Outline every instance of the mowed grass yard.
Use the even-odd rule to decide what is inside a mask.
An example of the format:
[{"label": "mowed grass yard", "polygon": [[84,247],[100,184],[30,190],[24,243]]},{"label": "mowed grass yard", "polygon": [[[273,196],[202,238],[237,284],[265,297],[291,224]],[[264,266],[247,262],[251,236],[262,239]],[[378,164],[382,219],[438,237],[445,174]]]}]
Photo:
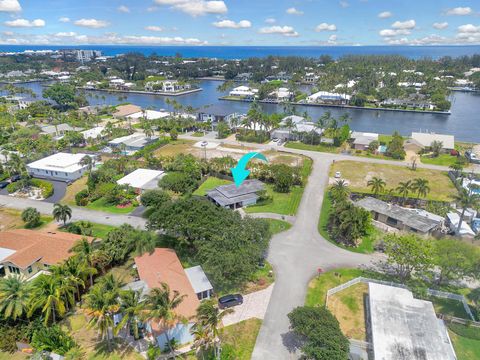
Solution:
[{"label": "mowed grass yard", "polygon": [[[21,218],[21,211],[13,209],[1,208],[0,211],[0,231],[4,231],[14,229],[22,229],[26,228],[24,223]],[[31,230],[36,230],[40,229],[44,227],[53,220],[53,217],[46,215],[41,215],[40,220],[40,224],[36,227]]]},{"label": "mowed grass yard", "polygon": [[261,320],[253,318],[221,329],[220,338],[224,347],[224,353],[227,346],[227,351],[232,351],[232,359],[241,360],[250,360],[262,322]]},{"label": "mowed grass yard", "polygon": [[250,206],[245,208],[246,213],[275,213],[283,215],[295,215],[301,200],[303,193],[303,187],[297,186],[292,187],[290,193],[278,193],[273,190],[273,185],[269,184],[266,184],[266,190],[268,195],[270,199],[263,201],[258,202],[257,205]]},{"label": "mowed grass yard", "polygon": [[166,145],[158,149],[154,153],[154,155],[159,156],[175,156],[182,153],[187,154],[193,151],[198,151],[199,149],[194,148],[195,141],[189,140],[180,139],[178,140],[172,141]]},{"label": "mowed grass yard", "polygon": [[364,299],[367,294],[368,296],[368,285],[363,283],[359,283],[330,296],[327,303],[327,307],[335,316],[339,322],[343,334],[349,338],[365,341],[366,339],[366,327],[365,318]]},{"label": "mowed grass yard", "polygon": [[[371,189],[367,185],[368,181],[375,177],[382,178],[386,183],[386,189],[396,188],[400,182],[403,182],[417,178],[423,178],[428,180],[431,190],[427,197],[428,200],[447,201],[451,201],[453,197],[457,192],[456,189],[446,173],[441,171],[418,168],[415,172],[406,166],[400,166],[385,164],[379,164],[349,161],[337,161],[332,166],[330,170],[330,177],[334,176],[335,172],[340,171],[343,179],[347,180],[352,191],[366,193],[371,193]],[[415,197],[414,193],[409,196]]]},{"label": "mowed grass yard", "polygon": [[469,327],[458,324],[449,324],[449,335],[454,347],[458,360],[463,360],[480,359],[480,329],[472,326]]},{"label": "mowed grass yard", "polygon": [[222,185],[227,185],[232,183],[232,181],[226,180],[211,176],[209,176],[206,181],[202,183],[200,187],[193,193],[193,195],[200,196],[205,196],[207,192],[208,191]]},{"label": "mowed grass yard", "polygon": [[136,208],[132,205],[130,205],[122,208],[112,205],[106,203],[104,198],[99,198],[101,199],[96,200],[93,202],[89,203],[86,207],[87,208],[93,210],[112,213],[115,214],[127,214],[133,211]]},{"label": "mowed grass yard", "polygon": [[64,204],[76,206],[75,199],[75,195],[82,190],[86,189],[87,187],[86,183],[87,185],[88,176],[84,176],[79,179],[75,181],[67,187],[65,195],[61,201]]},{"label": "mowed grass yard", "polygon": [[270,230],[272,234],[273,235],[289,230],[292,226],[290,223],[282,220],[272,219],[263,219],[268,222],[270,226]]}]

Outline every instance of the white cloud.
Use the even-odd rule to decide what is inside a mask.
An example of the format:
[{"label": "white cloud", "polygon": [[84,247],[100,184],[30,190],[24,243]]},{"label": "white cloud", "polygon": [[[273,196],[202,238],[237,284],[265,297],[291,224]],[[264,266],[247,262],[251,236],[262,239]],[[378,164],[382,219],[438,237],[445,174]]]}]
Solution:
[{"label": "white cloud", "polygon": [[392,28],[397,29],[407,29],[411,30],[411,29],[415,28],[416,24],[415,20],[411,19],[413,20],[399,21],[397,21],[392,24]]},{"label": "white cloud", "polygon": [[19,0],[0,0],[0,12],[18,12],[22,10],[22,9],[18,1]]},{"label": "white cloud", "polygon": [[292,26],[272,26],[270,27],[265,27],[260,29],[259,32],[261,34],[277,34],[282,35],[286,37],[298,37],[299,35]]},{"label": "white cloud", "polygon": [[349,7],[349,3],[346,1],[339,1],[339,5],[343,8],[345,8]]},{"label": "white cloud", "polygon": [[126,6],[125,5],[121,5],[116,9],[120,12],[125,13],[130,13],[130,9]]},{"label": "white cloud", "polygon": [[276,19],[274,18],[267,18],[265,21],[265,23],[270,24],[272,24],[276,23]]},{"label": "white cloud", "polygon": [[473,10],[469,7],[455,7],[457,8],[452,8],[447,10],[446,14],[449,15],[453,15],[462,16],[469,15],[473,13]]},{"label": "white cloud", "polygon": [[235,21],[229,20],[223,20],[213,23],[214,27],[221,28],[240,29],[249,28],[252,26],[251,22],[247,20],[242,20],[237,23]]},{"label": "white cloud", "polygon": [[150,31],[159,32],[163,31],[163,28],[158,26],[146,26],[145,29],[146,30]]},{"label": "white cloud", "polygon": [[224,1],[212,0],[155,0],[156,3],[160,5],[171,5],[175,9],[179,10],[188,14],[192,16],[198,16],[208,14],[224,14],[228,12],[228,9]]},{"label": "white cloud", "polygon": [[380,36],[385,37],[394,37],[400,35],[408,35],[411,33],[410,30],[404,29],[384,29],[379,31]]},{"label": "white cloud", "polygon": [[68,17],[60,17],[59,20],[60,22],[67,23],[71,21],[72,20]]},{"label": "white cloud", "polygon": [[462,25],[458,27],[458,32],[461,33],[480,33],[480,26],[476,26],[472,24],[465,24],[467,25]]},{"label": "white cloud", "polygon": [[389,18],[393,16],[392,12],[388,11],[385,11],[378,14],[378,16],[379,18],[384,19]]},{"label": "white cloud", "polygon": [[4,22],[6,26],[11,27],[44,27],[46,22],[42,19],[36,19],[31,21],[26,19],[17,19],[13,20]]},{"label": "white cloud", "polygon": [[446,29],[448,26],[449,25],[448,22],[437,22],[433,23],[433,25],[434,28],[439,30]]},{"label": "white cloud", "polygon": [[315,29],[316,32],[327,31],[336,31],[337,29],[336,25],[335,24],[321,23]]},{"label": "white cloud", "polygon": [[337,38],[338,38],[336,34],[331,34],[333,35],[329,36],[328,41],[329,44],[336,44],[337,42]]},{"label": "white cloud", "polygon": [[303,11],[299,10],[294,7],[293,7],[286,9],[286,13],[292,15],[303,15],[304,13]]},{"label": "white cloud", "polygon": [[95,28],[95,29],[107,27],[109,23],[103,20],[99,20],[91,18],[92,19],[88,19],[82,18],[84,19],[76,20],[74,23],[75,25],[83,27]]},{"label": "white cloud", "polygon": [[77,33],[75,32],[59,32],[55,34],[55,36],[60,37],[72,37],[77,35]]}]

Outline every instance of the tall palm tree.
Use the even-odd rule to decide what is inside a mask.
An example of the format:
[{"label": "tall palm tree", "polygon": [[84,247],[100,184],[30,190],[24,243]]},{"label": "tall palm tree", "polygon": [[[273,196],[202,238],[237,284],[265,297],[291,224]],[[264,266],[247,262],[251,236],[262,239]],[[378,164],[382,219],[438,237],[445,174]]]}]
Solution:
[{"label": "tall palm tree", "polygon": [[126,326],[126,331],[128,335],[131,327],[133,330],[134,338],[137,339],[139,338],[139,333],[138,320],[143,312],[144,308],[144,304],[142,301],[142,297],[141,292],[137,291],[128,290],[120,292],[120,312],[122,313],[123,317],[119,324],[116,326],[115,330],[116,334],[120,330]]},{"label": "tall palm tree", "polygon": [[58,278],[59,288],[65,303],[66,311],[69,311],[70,307],[74,305],[75,301],[75,296],[78,292],[78,287],[83,283],[82,279],[77,277],[70,274],[67,268],[64,264],[60,264],[51,267],[50,270],[53,276]]},{"label": "tall palm tree", "polygon": [[11,318],[15,320],[27,312],[30,292],[30,283],[27,282],[19,276],[9,276],[11,277],[4,278],[0,280],[0,312],[6,320],[7,319]]},{"label": "tall palm tree", "polygon": [[88,281],[89,276],[94,274],[97,272],[95,268],[89,266],[85,260],[77,255],[78,256],[73,256],[64,261],[63,265],[65,269],[65,273],[70,277],[72,282],[76,288],[77,299],[80,300],[80,290],[85,289]]},{"label": "tall palm tree", "polygon": [[153,288],[150,293],[145,298],[145,320],[156,322],[161,330],[163,329],[169,347],[175,359],[174,349],[171,344],[171,339],[169,338],[168,331],[178,323],[183,322],[187,320],[176,312],[177,307],[182,303],[186,295],[181,295],[178,291],[174,290],[172,294],[167,283],[161,283],[160,288]]},{"label": "tall palm tree", "polygon": [[396,190],[403,198],[403,204],[405,204],[407,198],[412,188],[411,189],[412,184],[411,180],[409,180],[405,182],[400,182],[396,189]]},{"label": "tall palm tree", "polygon": [[94,161],[91,156],[86,155],[80,160],[79,164],[86,167],[89,175],[90,175],[91,172],[94,166]]},{"label": "tall palm tree", "polygon": [[96,285],[84,296],[84,308],[85,312],[90,318],[88,325],[89,328],[96,327],[100,334],[102,339],[106,339],[108,349],[111,350],[111,344],[110,329],[112,329],[114,325],[113,315],[119,311],[120,307],[118,303],[118,294],[111,292],[107,292],[100,286]]},{"label": "tall palm tree", "polygon": [[197,310],[197,327],[203,327],[206,331],[211,333],[213,338],[214,344],[214,348],[215,356],[218,360],[220,357],[220,344],[219,329],[222,324],[222,321],[225,316],[233,311],[232,309],[228,309],[223,311],[220,311],[213,300],[209,299],[202,302]]},{"label": "tall palm tree", "polygon": [[350,194],[350,190],[345,180],[339,180],[332,186],[331,191],[331,193],[334,200],[335,201],[340,201],[346,199]]},{"label": "tall palm tree", "polygon": [[215,342],[212,332],[205,326],[201,323],[197,321],[192,327],[190,331],[191,335],[193,335],[194,340],[193,341],[193,347],[196,351],[197,358],[201,357],[202,360],[205,360],[205,355]]},{"label": "tall palm tree", "polygon": [[480,205],[480,196],[462,187],[458,194],[454,197],[456,204],[460,206],[462,209],[460,216],[459,223],[457,227],[457,233],[459,233],[462,225],[466,210],[469,208],[478,208]]},{"label": "tall palm tree", "polygon": [[57,276],[53,276],[42,274],[32,282],[31,301],[31,307],[28,316],[31,316],[35,310],[40,309],[45,317],[44,321],[46,326],[50,319],[55,323],[58,315],[62,316],[66,311],[65,303],[61,284],[60,280]]},{"label": "tall palm tree", "polygon": [[56,221],[63,221],[64,225],[66,224],[67,220],[71,219],[72,215],[72,211],[70,207],[67,205],[63,205],[59,203],[55,203],[53,211],[52,214]]},{"label": "tall palm tree", "polygon": [[367,186],[371,187],[374,195],[376,196],[380,193],[384,191],[386,184],[386,182],[382,179],[377,177],[373,177],[372,179],[367,182]]},{"label": "tall palm tree", "polygon": [[288,140],[291,140],[291,132],[295,130],[296,128],[296,124],[293,120],[291,115],[290,118],[289,116],[285,122],[285,126],[288,130]]},{"label": "tall palm tree", "polygon": [[413,180],[411,188],[412,190],[413,191],[417,193],[417,199],[421,198],[419,197],[425,198],[428,194],[430,192],[429,181],[426,179],[421,178],[417,178]]},{"label": "tall palm tree", "polygon": [[[71,251],[78,255],[85,263],[90,269],[95,269],[94,254],[95,251],[93,242],[89,242],[86,238],[82,238],[82,239],[76,242],[72,248]],[[90,286],[93,286],[93,276],[97,271],[93,271],[88,274],[90,281]]]}]

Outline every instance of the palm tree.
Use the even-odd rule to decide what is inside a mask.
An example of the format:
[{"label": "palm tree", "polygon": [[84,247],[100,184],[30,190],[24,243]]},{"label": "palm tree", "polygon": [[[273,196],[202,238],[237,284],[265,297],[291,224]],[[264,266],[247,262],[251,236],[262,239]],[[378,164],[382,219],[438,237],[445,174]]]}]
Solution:
[{"label": "palm tree", "polygon": [[480,196],[462,187],[458,194],[454,197],[456,204],[460,206],[462,209],[460,216],[459,223],[457,229],[457,233],[459,233],[462,225],[466,210],[469,208],[478,208],[480,205]]},{"label": "palm tree", "polygon": [[169,347],[175,359],[174,350],[171,343],[171,340],[167,332],[179,322],[183,322],[187,320],[176,312],[177,307],[182,303],[186,295],[181,295],[178,291],[174,290],[172,295],[169,286],[165,283],[161,283],[160,288],[153,288],[150,293],[145,298],[145,319],[151,321],[157,322],[160,329],[163,329]]},{"label": "palm tree", "polygon": [[201,354],[201,359],[203,360],[205,359],[204,355],[210,348],[215,341],[211,332],[208,328],[201,323],[197,321],[192,327],[190,331],[194,338],[193,343],[193,347],[196,351],[197,359]]},{"label": "palm tree", "polygon": [[15,320],[27,312],[30,292],[30,283],[27,282],[19,276],[9,276],[11,277],[4,278],[0,280],[0,312],[6,320],[7,319],[11,318]]},{"label": "palm tree", "polygon": [[94,161],[91,156],[86,155],[80,160],[79,164],[83,167],[83,166],[86,167],[89,174],[89,176],[94,166]]},{"label": "palm tree", "polygon": [[367,182],[367,186],[371,187],[374,195],[376,196],[380,193],[384,191],[386,184],[386,182],[382,179],[377,177],[373,177],[372,179]]},{"label": "palm tree", "polygon": [[122,313],[123,317],[119,324],[116,326],[115,330],[116,334],[120,330],[126,326],[126,333],[128,334],[131,327],[133,328],[134,338],[138,340],[139,336],[138,319],[143,312],[144,308],[141,292],[137,291],[128,290],[120,292],[120,312]]},{"label": "palm tree", "polygon": [[[231,309],[221,311],[215,306],[215,302],[211,299],[202,302],[197,310],[197,323],[194,325],[197,325],[197,331],[203,327],[206,332],[210,332],[213,338],[214,344],[214,348],[215,356],[218,360],[220,357],[220,344],[219,329],[222,324],[222,321],[225,316],[234,311]],[[199,336],[202,332],[200,330]]]},{"label": "palm tree", "polygon": [[123,281],[111,273],[110,273],[100,278],[97,284],[99,286],[106,292],[110,292],[116,294],[118,297],[120,294],[120,289],[125,285]]},{"label": "palm tree", "polygon": [[340,201],[346,199],[350,194],[350,189],[349,189],[346,181],[344,180],[338,180],[332,187],[331,189],[331,193],[334,200],[335,201]]},{"label": "palm tree", "polygon": [[60,280],[57,276],[53,276],[42,274],[33,281],[31,295],[31,307],[28,316],[30,317],[36,309],[41,309],[41,310],[45,317],[45,324],[46,326],[51,318],[54,324],[56,322],[57,314],[61,316],[65,313],[66,310],[62,288]]},{"label": "palm tree", "polygon": [[411,180],[409,180],[405,182],[400,182],[396,189],[396,190],[403,198],[403,204],[405,204],[405,203],[410,191],[412,190],[411,185],[412,187],[412,183]]},{"label": "palm tree", "polygon": [[458,163],[453,163],[449,168],[455,173],[455,177],[459,177],[459,175],[463,170],[464,168],[462,164]]},{"label": "palm tree", "polygon": [[110,330],[114,325],[113,315],[119,311],[120,307],[117,300],[118,298],[118,294],[111,292],[107,292],[100,286],[96,285],[84,296],[84,306],[85,312],[90,318],[88,325],[89,328],[96,327],[100,334],[102,339],[106,339],[108,348],[111,351]]},{"label": "palm tree", "polygon": [[[85,263],[90,269],[95,269],[94,254],[95,250],[93,245],[94,245],[93,241],[89,242],[86,238],[82,238],[82,239],[76,242],[72,248],[71,251],[77,254]],[[90,286],[93,286],[93,276],[97,271],[92,271],[88,273],[90,280]]]},{"label": "palm tree", "polygon": [[293,120],[292,116],[289,116],[285,122],[285,126],[288,130],[288,140],[291,140],[291,132],[295,130],[296,128],[296,124]]},{"label": "palm tree", "polygon": [[70,274],[64,264],[55,265],[50,268],[53,277],[57,277],[59,290],[64,300],[66,311],[69,311],[70,307],[74,305],[75,301],[75,295],[77,292],[78,287],[83,281],[79,278],[75,277]]},{"label": "palm tree", "polygon": [[417,193],[417,200],[421,197],[425,198],[428,194],[430,192],[429,181],[425,179],[421,178],[417,178],[413,180],[411,188],[412,190],[413,191]]},{"label": "palm tree", "polygon": [[64,225],[66,224],[67,220],[71,219],[72,215],[72,211],[70,207],[67,205],[63,205],[57,202],[54,206],[53,212],[52,214],[56,221],[63,221]]}]

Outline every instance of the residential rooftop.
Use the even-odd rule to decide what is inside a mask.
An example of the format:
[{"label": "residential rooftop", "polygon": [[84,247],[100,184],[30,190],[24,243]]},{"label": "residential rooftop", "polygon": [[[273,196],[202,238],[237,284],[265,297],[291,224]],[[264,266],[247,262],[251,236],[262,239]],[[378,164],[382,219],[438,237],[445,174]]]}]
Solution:
[{"label": "residential rooftop", "polygon": [[412,132],[411,138],[415,140],[423,146],[429,148],[434,141],[438,141],[442,142],[444,150],[445,148],[450,150],[455,148],[455,139],[453,135],[449,135],[430,133],[424,133]]},{"label": "residential rooftop", "polygon": [[196,294],[206,291],[212,290],[213,288],[208,278],[200,265],[196,266],[185,269],[185,272]]},{"label": "residential rooftop", "polygon": [[163,171],[154,170],[148,169],[144,169],[140,168],[135,170],[121,179],[117,180],[117,184],[122,185],[128,185],[134,188],[138,189],[147,190],[156,189],[158,186],[158,182],[161,177],[163,177],[164,173]]},{"label": "residential rooftop", "polygon": [[255,179],[253,180],[245,180],[239,188],[234,184],[225,185],[219,186],[213,190],[207,192],[207,196],[214,200],[218,205],[223,206],[227,206],[232,205],[237,203],[241,203],[250,200],[257,200],[258,196],[256,193],[264,189],[264,184],[260,181]]},{"label": "residential rooftop", "polygon": [[86,166],[81,165],[80,162],[88,154],[79,153],[75,154],[65,153],[58,153],[33,162],[27,165],[28,168],[33,168],[54,171],[59,171],[69,173],[73,173],[80,170]]}]

